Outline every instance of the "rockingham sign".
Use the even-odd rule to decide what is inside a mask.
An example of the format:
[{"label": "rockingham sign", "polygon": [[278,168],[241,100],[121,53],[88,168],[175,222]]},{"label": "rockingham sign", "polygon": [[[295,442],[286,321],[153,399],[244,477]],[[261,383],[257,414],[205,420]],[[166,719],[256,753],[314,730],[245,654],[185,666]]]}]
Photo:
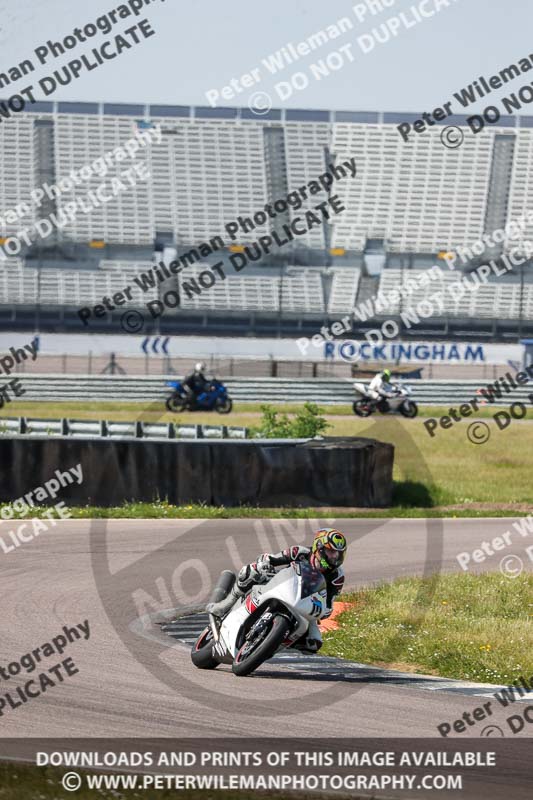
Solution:
[{"label": "rockingham sign", "polygon": [[[511,363],[522,364],[525,350],[522,344],[489,344],[476,342],[410,341],[388,341],[375,344],[366,340],[336,339],[334,322],[331,333],[324,328],[322,334],[318,333],[316,343],[312,339],[230,337],[133,335],[117,334],[65,334],[41,333],[39,344],[39,357],[66,354],[82,356],[104,356],[114,353],[118,356],[145,356],[200,359],[218,358],[267,359],[294,361],[309,361],[340,360],[352,362],[371,362],[427,364],[431,362],[458,364],[490,364],[499,365]],[[14,347],[23,347],[26,342],[25,334],[13,332],[6,335]]]},{"label": "rockingham sign", "polygon": [[322,358],[327,359],[354,362],[383,362],[383,364],[400,363],[423,364],[433,362],[448,364],[505,364],[509,362],[521,363],[523,355],[523,347],[519,345],[508,345],[448,342],[410,342],[393,341],[375,344],[366,341],[344,340],[336,340],[323,342]]}]

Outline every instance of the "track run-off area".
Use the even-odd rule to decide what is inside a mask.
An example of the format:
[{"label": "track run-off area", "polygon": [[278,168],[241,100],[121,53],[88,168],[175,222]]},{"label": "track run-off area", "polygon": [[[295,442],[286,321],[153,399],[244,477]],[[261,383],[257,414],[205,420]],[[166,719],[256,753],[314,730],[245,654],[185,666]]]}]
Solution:
[{"label": "track run-off area", "polygon": [[[254,559],[259,553],[310,540],[313,531],[335,520],[232,520],[65,520],[10,553],[2,553],[2,635],[0,645],[0,666],[22,663],[19,673],[1,681],[1,693],[14,692],[31,678],[68,658],[73,659],[60,675],[47,672],[55,685],[14,707],[3,706],[0,725],[3,737],[142,737],[277,736],[281,731],[300,736],[316,736],[318,712],[321,736],[368,737],[439,737],[437,725],[455,720],[485,702],[498,688],[409,674],[324,657],[281,655],[261,667],[251,678],[236,678],[225,665],[214,671],[196,671],[190,660],[190,644],[205,620],[199,613],[220,571]],[[461,571],[456,555],[476,549],[510,529],[515,519],[340,519],[337,526],[346,533],[350,544],[345,566],[347,588],[356,588],[399,577]],[[494,705],[489,721],[468,728],[461,736],[480,736],[487,723],[504,728],[505,718],[516,711]],[[468,565],[472,571],[498,571],[503,554],[520,555],[515,548]],[[6,536],[14,522],[0,522],[0,536]],[[34,667],[24,656],[38,649]],[[58,647],[48,653],[42,645],[55,640]],[[522,552],[523,569],[531,570],[533,565]],[[533,726],[527,725],[519,735],[533,736]],[[533,702],[532,692],[520,701]]]}]

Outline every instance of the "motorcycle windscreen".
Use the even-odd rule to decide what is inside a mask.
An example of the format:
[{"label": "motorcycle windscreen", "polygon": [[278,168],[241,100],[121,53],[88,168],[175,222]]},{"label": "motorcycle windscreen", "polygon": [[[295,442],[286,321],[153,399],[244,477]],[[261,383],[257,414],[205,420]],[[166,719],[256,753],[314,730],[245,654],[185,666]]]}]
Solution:
[{"label": "motorcycle windscreen", "polygon": [[309,563],[302,561],[296,565],[302,580],[301,589],[301,597],[304,598],[327,589],[326,588],[326,582],[323,574],[317,570],[313,569]]}]

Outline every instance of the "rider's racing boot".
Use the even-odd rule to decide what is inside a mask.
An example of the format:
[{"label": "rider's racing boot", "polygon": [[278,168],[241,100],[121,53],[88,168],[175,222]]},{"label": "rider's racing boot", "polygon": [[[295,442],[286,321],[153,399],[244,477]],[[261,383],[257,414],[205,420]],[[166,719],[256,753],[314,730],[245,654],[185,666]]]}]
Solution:
[{"label": "rider's racing boot", "polygon": [[294,649],[307,654],[316,654],[323,644],[322,640],[311,638],[304,635],[293,644],[293,649]]},{"label": "rider's racing boot", "polygon": [[220,619],[224,618],[229,613],[236,601],[242,597],[245,593],[235,584],[230,591],[226,598],[216,603],[209,603],[206,607],[207,612]]}]

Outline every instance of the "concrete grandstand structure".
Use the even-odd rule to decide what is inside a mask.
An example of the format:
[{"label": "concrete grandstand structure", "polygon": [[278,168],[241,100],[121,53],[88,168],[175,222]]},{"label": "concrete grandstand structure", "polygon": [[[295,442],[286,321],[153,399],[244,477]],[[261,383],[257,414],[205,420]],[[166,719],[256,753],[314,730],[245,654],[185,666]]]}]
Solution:
[{"label": "concrete grandstand structure", "polygon": [[[6,239],[52,213],[59,214],[70,202],[119,174],[124,164],[113,164],[106,177],[94,176],[37,205],[30,202],[31,191],[45,183],[52,185],[100,158],[140,131],[161,125],[161,139],[139,149],[135,159],[145,165],[151,178],[86,214],[80,214],[48,238],[0,260],[0,326],[24,326],[38,307],[39,324],[79,329],[76,307],[94,304],[120,290],[159,259],[165,247],[179,256],[199,244],[221,237],[225,247],[161,285],[135,295],[129,307],[141,307],[171,288],[179,295],[179,303],[154,323],[162,330],[221,329],[260,332],[314,330],[318,321],[354,314],[354,309],[379,292],[386,292],[437,262],[443,267],[442,285],[458,280],[457,269],[471,270],[485,258],[500,258],[513,249],[530,253],[524,243],[533,238],[533,214],[517,238],[510,237],[449,272],[438,254],[463,249],[533,209],[533,117],[509,117],[473,136],[463,116],[446,119],[466,134],[461,148],[449,149],[440,141],[444,123],[405,143],[396,126],[417,119],[417,114],[273,109],[259,116],[248,109],[151,105],[40,102],[0,125],[0,161],[4,178],[0,186],[0,234]],[[357,165],[357,177],[334,185],[346,211],[239,273],[229,268],[226,279],[196,297],[183,292],[183,283],[217,261],[227,264],[232,249],[243,248],[325,199],[324,193],[303,201],[302,209],[289,208],[274,220],[239,232],[237,240],[229,241],[224,225],[240,216],[246,217],[314,180],[331,166],[353,158]],[[470,328],[495,336],[533,331],[533,277],[526,257],[519,267],[457,300],[447,298],[441,314],[425,323],[424,334],[443,335]],[[115,324],[119,314],[110,313],[96,323],[103,330]],[[355,330],[366,322],[355,315]],[[401,302],[388,315],[401,313]],[[19,209],[15,220],[8,210]]]}]

